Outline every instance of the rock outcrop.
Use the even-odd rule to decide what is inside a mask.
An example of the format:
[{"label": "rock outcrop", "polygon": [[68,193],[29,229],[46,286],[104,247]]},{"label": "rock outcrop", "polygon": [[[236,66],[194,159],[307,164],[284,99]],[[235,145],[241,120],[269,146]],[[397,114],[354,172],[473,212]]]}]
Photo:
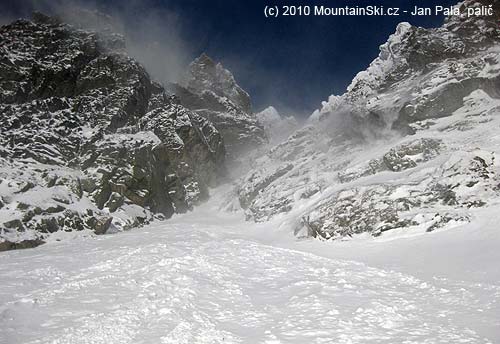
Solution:
[{"label": "rock outcrop", "polygon": [[20,20],[0,28],[0,239],[2,248],[30,247],[43,242],[48,235],[55,232],[90,231],[98,234],[130,228],[151,221],[154,217],[167,218],[178,212],[185,212],[208,196],[208,187],[213,186],[224,172],[225,150],[221,135],[209,120],[185,108],[175,96],[169,96],[161,86],[153,81],[141,65],[126,55],[124,41],[120,35],[103,34],[77,29],[51,17],[36,13],[32,21]]}]

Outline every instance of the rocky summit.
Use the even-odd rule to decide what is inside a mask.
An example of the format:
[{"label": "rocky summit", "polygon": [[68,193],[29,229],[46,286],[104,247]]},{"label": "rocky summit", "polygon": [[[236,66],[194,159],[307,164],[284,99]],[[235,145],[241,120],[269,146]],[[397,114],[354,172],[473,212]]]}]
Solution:
[{"label": "rocky summit", "polygon": [[[0,250],[35,246],[43,242],[46,235],[75,231],[86,231],[99,234],[135,227],[148,222],[155,218],[167,218],[176,213],[185,212],[208,196],[208,188],[215,185],[225,172],[225,150],[221,134],[208,119],[182,105],[178,98],[167,94],[163,87],[154,82],[138,62],[127,56],[123,37],[115,34],[100,34],[75,28],[56,19],[36,12],[31,20],[19,20],[0,28],[0,218]],[[233,95],[247,111],[248,99],[242,91]]]},{"label": "rocky summit", "polygon": [[240,163],[246,154],[253,150],[266,144],[268,140],[265,129],[252,112],[250,96],[236,82],[232,73],[223,67],[221,63],[217,63],[204,53],[190,64],[181,83],[170,84],[170,89],[179,99],[181,104],[203,117],[211,121],[221,134],[228,154],[228,163]]}]

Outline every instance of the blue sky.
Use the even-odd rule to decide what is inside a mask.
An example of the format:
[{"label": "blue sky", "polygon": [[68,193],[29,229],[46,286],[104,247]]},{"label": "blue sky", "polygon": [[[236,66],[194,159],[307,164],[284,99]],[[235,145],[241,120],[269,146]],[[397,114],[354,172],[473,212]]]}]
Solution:
[{"label": "blue sky", "polygon": [[[263,13],[264,5],[320,5],[340,7],[348,5],[378,5],[388,7],[403,7],[410,10],[416,5],[432,6],[437,5],[449,6],[458,2],[454,0],[425,1],[411,0],[378,1],[374,0],[321,0],[283,1],[261,0],[242,1],[230,0],[177,0],[109,1],[87,3],[111,14],[129,9],[125,22],[131,28],[137,28],[140,18],[155,12],[160,19],[156,25],[165,25],[165,32],[171,31],[174,24],[178,41],[182,41],[189,60],[204,51],[232,70],[241,86],[251,94],[255,109],[258,110],[268,105],[275,105],[282,111],[306,116],[320,106],[320,102],[332,94],[341,94],[357,72],[366,68],[378,54],[378,48],[395,29],[398,22],[407,21],[417,26],[430,27],[440,26],[444,17],[315,17],[291,17],[265,18]],[[2,12],[16,15],[26,15],[36,1],[23,1],[1,0]]]}]

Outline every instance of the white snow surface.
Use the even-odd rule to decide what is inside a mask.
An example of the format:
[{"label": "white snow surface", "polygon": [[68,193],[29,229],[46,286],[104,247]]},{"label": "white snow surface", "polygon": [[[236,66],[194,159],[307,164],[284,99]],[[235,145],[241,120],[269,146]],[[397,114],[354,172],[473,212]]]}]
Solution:
[{"label": "white snow surface", "polygon": [[498,343],[500,339],[500,237],[497,225],[500,219],[500,206],[484,208],[479,221],[460,227],[431,233],[366,239],[361,237],[348,241],[331,242],[297,239],[287,230],[280,228],[278,222],[259,224],[245,222],[241,213],[226,214],[218,211],[219,202],[228,190],[219,190],[210,202],[189,213],[133,231],[96,237],[78,237],[60,242],[54,241],[34,249],[3,252],[0,256],[0,343],[264,343],[268,344],[289,343]]}]

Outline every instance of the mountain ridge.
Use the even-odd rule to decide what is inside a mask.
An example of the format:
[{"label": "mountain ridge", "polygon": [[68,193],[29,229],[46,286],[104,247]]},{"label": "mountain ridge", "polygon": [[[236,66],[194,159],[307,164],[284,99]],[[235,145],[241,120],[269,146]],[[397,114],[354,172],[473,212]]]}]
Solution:
[{"label": "mountain ridge", "polygon": [[[500,30],[496,22],[500,15],[500,1],[493,1],[494,17],[449,17],[441,28],[429,29],[414,27],[407,23],[401,23],[380,50],[380,54],[365,71],[359,73],[343,95],[330,97],[309,119],[305,126],[255,160],[254,167],[237,184],[232,197],[236,197],[249,220],[263,222],[277,219],[300,235],[329,239],[339,239],[367,233],[377,236],[389,231],[432,231],[456,226],[461,223],[474,221],[474,208],[493,206],[498,202],[498,140],[494,130],[498,125],[500,77]],[[463,1],[456,6],[478,6],[487,2]]]}]

